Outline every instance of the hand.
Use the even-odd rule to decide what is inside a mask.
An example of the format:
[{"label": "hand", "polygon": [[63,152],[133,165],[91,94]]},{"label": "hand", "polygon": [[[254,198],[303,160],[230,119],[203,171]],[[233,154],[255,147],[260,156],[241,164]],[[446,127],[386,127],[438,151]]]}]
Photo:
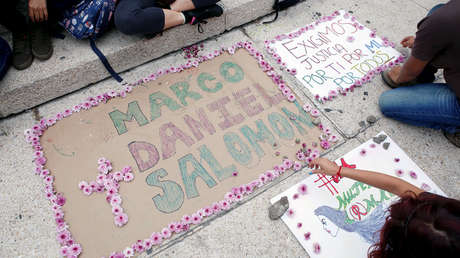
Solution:
[{"label": "hand", "polygon": [[336,163],[324,158],[318,158],[309,163],[309,167],[311,168],[315,168],[312,172],[316,174],[325,174],[331,176],[332,176],[336,175],[339,169],[339,167]]},{"label": "hand", "polygon": [[401,66],[395,66],[390,70],[389,70],[388,74],[392,81],[396,83],[397,85],[399,82],[399,76],[401,72]]},{"label": "hand", "polygon": [[401,42],[402,47],[413,48],[415,37],[413,36],[409,36],[405,37]]},{"label": "hand", "polygon": [[48,16],[47,5],[46,0],[29,0],[29,5],[28,3],[29,9],[29,16],[32,22],[40,22],[48,20]]}]

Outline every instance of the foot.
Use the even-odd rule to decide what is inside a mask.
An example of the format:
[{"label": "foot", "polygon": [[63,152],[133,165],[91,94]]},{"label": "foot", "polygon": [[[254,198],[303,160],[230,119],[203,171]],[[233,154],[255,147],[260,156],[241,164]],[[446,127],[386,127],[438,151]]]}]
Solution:
[{"label": "foot", "polygon": [[444,131],[444,134],[447,139],[454,145],[459,148],[460,148],[460,132],[452,133],[448,133]]},{"label": "foot", "polygon": [[399,83],[399,84],[395,82],[394,81],[391,77],[389,73],[389,71],[384,71],[381,75],[384,82],[387,85],[391,88],[394,89],[399,87],[410,86],[417,84],[417,83],[418,82],[414,81],[403,83]]},{"label": "foot", "polygon": [[32,65],[33,59],[33,54],[32,56],[29,34],[28,32],[13,32],[13,44],[12,65],[18,70],[22,70],[27,68]]},{"label": "foot", "polygon": [[212,5],[210,6],[193,10],[183,12],[183,13],[185,17],[186,18],[185,23],[189,23],[193,25],[194,25],[203,21],[208,18],[221,16],[223,13],[223,9],[218,5]]},{"label": "foot", "polygon": [[279,200],[269,207],[269,218],[273,220],[277,220],[278,219],[287,211],[289,207],[289,203],[287,197],[285,196]]},{"label": "foot", "polygon": [[40,60],[47,60],[52,56],[53,52],[53,47],[52,45],[50,31],[46,22],[39,23],[33,23],[31,26],[31,40],[32,52],[35,57]]}]

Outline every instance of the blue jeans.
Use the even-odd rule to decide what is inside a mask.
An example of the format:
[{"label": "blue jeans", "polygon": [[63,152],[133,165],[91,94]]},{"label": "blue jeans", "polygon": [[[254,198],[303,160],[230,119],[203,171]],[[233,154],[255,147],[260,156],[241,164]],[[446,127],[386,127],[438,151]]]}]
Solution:
[{"label": "blue jeans", "polygon": [[454,92],[449,88],[447,84],[441,83],[427,83],[413,86],[409,86],[393,89],[383,93],[380,97],[379,104],[382,113],[386,116],[408,124],[436,129],[441,129],[450,133],[454,133],[460,130],[460,104]]}]

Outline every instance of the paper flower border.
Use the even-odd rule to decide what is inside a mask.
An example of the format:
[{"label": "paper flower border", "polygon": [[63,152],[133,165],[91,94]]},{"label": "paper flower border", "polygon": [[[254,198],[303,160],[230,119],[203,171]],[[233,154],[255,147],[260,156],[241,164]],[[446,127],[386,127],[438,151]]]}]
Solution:
[{"label": "paper flower border", "polygon": [[[346,19],[350,19],[360,31],[365,28],[365,27],[359,23],[355,17],[346,12],[341,13],[340,11],[335,11],[334,13],[328,16],[323,16],[313,23],[301,28],[296,31],[286,34],[285,33],[278,35],[273,39],[264,41],[266,51],[275,59],[281,70],[285,70],[292,75],[294,76],[298,73],[295,68],[288,68],[286,64],[280,56],[276,52],[271,45],[278,41],[282,41],[288,38],[291,39],[296,38],[309,31],[315,30],[316,26],[322,23],[331,21],[340,16]],[[335,90],[330,90],[327,96],[322,97],[318,94],[314,95],[315,99],[321,103],[332,100],[340,95],[346,96],[348,92],[353,92],[355,87],[360,87],[365,84],[370,82],[374,77],[386,70],[404,62],[405,58],[402,54],[396,60],[388,62],[388,64],[384,64],[370,71],[359,80],[357,80],[351,85],[344,89],[339,87]],[[396,44],[385,37],[381,37],[384,47],[389,47],[395,48]],[[371,30],[370,37],[373,38],[377,37],[375,30]],[[352,42],[354,39],[349,38]]]},{"label": "paper flower border", "polygon": [[[40,138],[48,127],[52,126],[58,121],[80,111],[89,109],[116,97],[124,98],[135,87],[143,83],[156,80],[161,76],[171,73],[177,73],[193,67],[198,67],[200,63],[210,60],[226,52],[232,55],[239,49],[246,49],[258,62],[263,71],[269,76],[283,94],[290,102],[294,102],[296,98],[294,94],[287,86],[281,76],[276,73],[271,65],[264,60],[263,54],[255,49],[252,42],[239,42],[228,48],[222,48],[200,57],[195,60],[189,60],[184,64],[162,69],[142,79],[127,85],[120,91],[111,91],[92,97],[87,98],[84,102],[56,114],[48,119],[44,118],[40,122],[24,132],[25,139],[35,150],[34,155],[35,173],[44,179],[46,198],[52,203],[57,227],[58,240],[61,245],[60,254],[65,257],[77,257],[82,252],[82,248],[73,238],[69,230],[69,226],[64,219],[64,213],[61,207],[65,204],[65,198],[62,193],[57,193],[53,184],[54,178],[45,166],[47,160],[43,153],[43,148],[40,142]],[[109,257],[130,257],[148,250],[156,245],[160,245],[162,241],[171,237],[173,233],[179,233],[189,230],[191,226],[200,224],[205,218],[231,208],[232,204],[242,201],[244,196],[269,183],[284,173],[288,170],[299,171],[312,159],[319,156],[319,149],[312,149],[309,155],[298,159],[303,162],[284,159],[282,163],[261,174],[258,179],[238,187],[234,187],[225,195],[224,199],[209,206],[200,209],[191,215],[184,215],[181,221],[169,223],[161,232],[153,232],[150,238],[138,241],[120,251],[113,252]],[[318,127],[324,132],[320,138],[322,148],[326,149],[338,140],[337,136],[331,135],[331,131],[319,123]],[[309,105],[304,105],[303,109],[314,118],[319,116],[320,112]],[[311,147],[318,148],[316,141]],[[301,146],[307,146],[306,142]]]}]

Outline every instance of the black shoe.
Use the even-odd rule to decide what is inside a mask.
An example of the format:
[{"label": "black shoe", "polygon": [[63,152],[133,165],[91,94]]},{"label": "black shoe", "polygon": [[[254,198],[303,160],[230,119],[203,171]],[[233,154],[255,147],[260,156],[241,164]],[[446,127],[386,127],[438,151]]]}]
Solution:
[{"label": "black shoe", "polygon": [[448,133],[444,131],[444,134],[447,139],[455,146],[459,148],[460,148],[460,132],[452,133]]},{"label": "black shoe", "polygon": [[189,23],[193,25],[194,25],[203,21],[208,18],[221,16],[223,13],[223,8],[218,5],[212,5],[210,6],[197,9],[183,12],[184,15],[186,19],[185,23]]},{"label": "black shoe", "polygon": [[40,60],[47,60],[52,56],[53,52],[53,48],[51,40],[51,36],[49,28],[47,22],[42,22],[38,23],[33,23],[30,29],[32,52],[35,57]]},{"label": "black shoe", "polygon": [[31,51],[31,47],[30,40],[28,32],[13,32],[13,44],[12,65],[18,70],[22,70],[27,68],[32,65],[33,60],[33,56]]}]

